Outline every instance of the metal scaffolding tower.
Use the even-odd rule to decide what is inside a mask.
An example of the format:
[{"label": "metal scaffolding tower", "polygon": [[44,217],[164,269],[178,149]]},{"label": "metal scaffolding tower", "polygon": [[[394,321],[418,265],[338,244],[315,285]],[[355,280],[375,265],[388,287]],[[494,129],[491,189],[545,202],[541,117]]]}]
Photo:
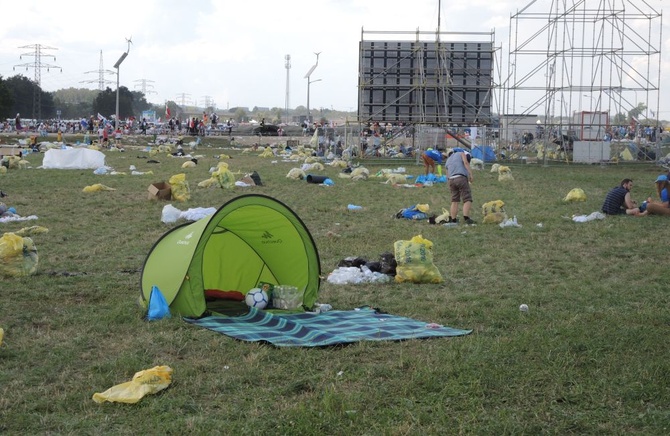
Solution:
[{"label": "metal scaffolding tower", "polygon": [[[545,138],[558,137],[581,128],[590,130],[575,133],[583,140],[602,140],[612,127],[629,122],[631,113],[640,113],[640,118],[631,117],[640,125],[646,124],[658,126],[659,116],[662,27],[662,14],[656,11],[644,0],[553,0],[541,1],[533,0],[525,7],[510,16],[509,48],[506,71],[502,72],[507,78],[501,85],[502,114],[519,120],[537,115],[537,130],[546,133]],[[503,141],[514,142],[513,131],[503,128],[500,135]],[[579,125],[578,118],[584,119],[584,114],[589,114],[590,125]]]},{"label": "metal scaffolding tower", "polygon": [[42,57],[51,57],[55,62],[56,58],[52,55],[43,54],[41,50],[57,50],[57,48],[46,46],[39,44],[34,44],[30,45],[22,46],[18,48],[26,48],[33,49],[34,51],[21,54],[20,59],[24,56],[33,56],[35,61],[14,66],[16,67],[26,67],[26,71],[29,68],[34,68],[34,82],[35,86],[33,91],[33,103],[32,118],[37,121],[41,119],[41,70],[44,69],[50,70],[50,68],[59,68],[62,73],[62,68],[55,65],[46,64],[42,63]]}]

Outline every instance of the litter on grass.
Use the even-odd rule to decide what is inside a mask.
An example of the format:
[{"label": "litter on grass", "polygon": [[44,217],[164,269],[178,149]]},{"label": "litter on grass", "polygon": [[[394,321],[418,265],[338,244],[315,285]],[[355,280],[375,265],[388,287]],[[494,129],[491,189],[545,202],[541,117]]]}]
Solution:
[{"label": "litter on grass", "polygon": [[597,220],[600,220],[605,219],[606,216],[602,213],[597,211],[587,215],[577,215],[572,217],[572,221],[576,222],[581,223]]},{"label": "litter on grass", "polygon": [[180,219],[184,219],[188,221],[197,221],[215,213],[217,209],[212,207],[208,208],[190,208],[185,211],[183,211],[169,204],[163,207],[161,221],[166,224],[173,223]]},{"label": "litter on grass", "polygon": [[157,366],[152,368],[135,373],[131,381],[116,385],[101,393],[95,393],[92,398],[96,403],[111,402],[117,402],[131,404],[135,404],[147,394],[154,394],[165,389],[170,385],[172,378],[172,369],[168,366]]},{"label": "litter on grass", "polygon": [[586,195],[584,191],[580,188],[574,188],[569,192],[563,200],[565,202],[582,202],[587,200]]}]

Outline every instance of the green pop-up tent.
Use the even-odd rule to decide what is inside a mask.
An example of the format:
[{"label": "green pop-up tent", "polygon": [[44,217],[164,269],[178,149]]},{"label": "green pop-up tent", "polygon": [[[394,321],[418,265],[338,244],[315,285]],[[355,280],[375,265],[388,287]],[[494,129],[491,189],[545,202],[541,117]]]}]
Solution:
[{"label": "green pop-up tent", "polygon": [[167,232],[156,242],[146,258],[141,277],[141,301],[146,304],[149,300],[153,285],[158,287],[169,305],[171,312],[187,317],[201,317],[207,310],[205,292],[239,293],[243,295],[261,283],[295,286],[303,292],[303,306],[309,309],[316,303],[320,284],[320,261],[313,238],[300,218],[286,205],[268,196],[253,194],[236,197],[225,204],[212,215],[198,221],[176,227]]}]

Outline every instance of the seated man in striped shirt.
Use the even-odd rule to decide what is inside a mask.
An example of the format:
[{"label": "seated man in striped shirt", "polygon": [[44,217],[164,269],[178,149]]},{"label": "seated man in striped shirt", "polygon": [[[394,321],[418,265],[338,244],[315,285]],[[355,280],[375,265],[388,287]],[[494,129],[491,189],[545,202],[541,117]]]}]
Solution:
[{"label": "seated man in striped shirt", "polygon": [[621,181],[620,185],[610,190],[606,197],[602,208],[602,212],[607,215],[639,215],[640,213],[637,203],[632,200],[630,194],[633,184],[631,179],[626,178]]}]

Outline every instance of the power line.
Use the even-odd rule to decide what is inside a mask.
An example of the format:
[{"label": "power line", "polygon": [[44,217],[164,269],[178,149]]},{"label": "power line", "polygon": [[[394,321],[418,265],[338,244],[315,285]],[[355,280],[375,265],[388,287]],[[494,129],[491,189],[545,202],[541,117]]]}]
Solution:
[{"label": "power line", "polygon": [[210,107],[214,107],[214,102],[211,96],[207,95],[203,96],[202,95],[203,103],[203,107],[206,108]]},{"label": "power line", "polygon": [[138,79],[133,82],[141,82],[137,85],[135,85],[136,89],[139,85],[141,89],[141,91],[145,96],[148,94],[157,94],[157,92],[150,89],[148,91],[147,87],[152,88],[154,87],[149,83],[156,83],[152,80],[144,79]]},{"label": "power line", "polygon": [[42,56],[52,57],[55,62],[56,58],[52,55],[42,54],[42,50],[57,50],[57,48],[46,46],[39,44],[33,44],[31,45],[22,46],[18,48],[27,48],[34,49],[34,52],[28,52],[20,55],[21,60],[23,55],[34,57],[34,61],[27,63],[15,65],[14,70],[17,66],[21,67],[32,68],[35,70],[34,75],[33,104],[32,117],[35,121],[41,119],[41,69],[46,68],[48,72],[50,68],[59,68],[62,74],[62,68],[55,65],[43,64],[41,60]]},{"label": "power line", "polygon": [[290,54],[286,54],[285,57],[286,79],[286,84],[285,105],[286,123],[289,123],[289,100],[290,92],[289,94],[290,85],[290,81],[289,74],[291,66],[291,58]]},{"label": "power line", "polygon": [[99,70],[89,71],[85,72],[85,74],[94,73],[98,73],[98,79],[96,80],[81,81],[80,83],[98,83],[98,90],[102,92],[105,88],[105,84],[113,84],[114,81],[105,79],[105,74],[111,74],[115,76],[116,72],[109,70],[105,70],[103,64],[103,55],[101,49],[100,53],[99,66]]},{"label": "power line", "polygon": [[182,107],[186,105],[187,101],[190,103],[190,94],[184,93],[182,93],[177,95],[177,99],[182,103],[180,104]]}]

